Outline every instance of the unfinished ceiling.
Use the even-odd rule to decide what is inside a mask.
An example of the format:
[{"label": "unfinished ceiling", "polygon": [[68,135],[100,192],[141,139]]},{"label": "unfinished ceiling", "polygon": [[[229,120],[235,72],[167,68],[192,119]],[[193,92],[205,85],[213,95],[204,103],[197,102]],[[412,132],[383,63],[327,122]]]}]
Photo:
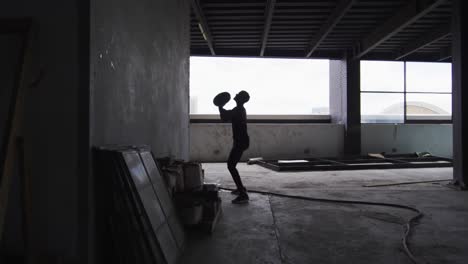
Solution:
[{"label": "unfinished ceiling", "polygon": [[450,61],[451,32],[450,28],[451,14],[451,0],[320,0],[316,1],[282,0],[192,0],[191,29],[191,55],[216,56],[253,56],[311,58],[341,58],[346,54],[351,57],[363,59],[441,61]]}]

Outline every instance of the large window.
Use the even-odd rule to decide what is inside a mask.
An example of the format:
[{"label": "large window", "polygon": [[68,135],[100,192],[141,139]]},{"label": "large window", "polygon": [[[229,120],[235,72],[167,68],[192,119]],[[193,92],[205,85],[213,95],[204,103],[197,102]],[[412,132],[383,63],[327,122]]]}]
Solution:
[{"label": "large window", "polygon": [[361,122],[366,123],[391,123],[449,121],[451,120],[451,63],[403,62],[374,61],[361,61]]},{"label": "large window", "polygon": [[[241,90],[249,92],[251,99],[245,106],[249,115],[329,115],[329,60],[293,59],[251,58],[209,57],[190,57],[190,114],[207,115],[218,115],[218,109],[212,103],[213,97],[220,92],[226,91],[230,93],[232,97]],[[227,109],[234,108],[235,104],[232,99],[226,106]]]}]

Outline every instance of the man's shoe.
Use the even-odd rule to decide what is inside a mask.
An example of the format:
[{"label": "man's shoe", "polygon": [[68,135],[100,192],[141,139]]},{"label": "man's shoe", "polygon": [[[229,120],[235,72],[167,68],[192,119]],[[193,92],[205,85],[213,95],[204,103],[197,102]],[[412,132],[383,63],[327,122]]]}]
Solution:
[{"label": "man's shoe", "polygon": [[240,194],[239,196],[232,200],[232,203],[235,204],[244,204],[249,202],[249,198],[247,194]]}]

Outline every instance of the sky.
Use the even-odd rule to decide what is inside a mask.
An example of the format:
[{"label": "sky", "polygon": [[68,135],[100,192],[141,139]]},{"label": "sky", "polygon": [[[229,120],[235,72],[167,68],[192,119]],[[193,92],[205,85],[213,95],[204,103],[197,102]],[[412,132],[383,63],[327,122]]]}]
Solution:
[{"label": "sky", "polygon": [[[250,100],[245,106],[249,114],[270,114],[275,115],[312,114],[315,108],[315,114],[321,108],[325,109],[324,114],[328,114],[329,96],[329,60],[281,59],[261,58],[204,57],[190,57],[190,85],[191,107],[192,113],[209,114],[218,114],[218,109],[212,103],[213,97],[218,93],[226,91],[230,93],[232,98],[241,90],[247,91],[250,95]],[[232,99],[224,108],[229,109],[236,106]]]},{"label": "sky", "polygon": [[[232,98],[241,90],[248,91],[252,99],[245,105],[249,115],[293,115],[316,114],[328,114],[329,100],[329,60],[305,59],[251,58],[217,57],[190,57],[190,80],[191,114],[218,114],[218,109],[212,104],[212,99],[216,94],[226,91],[230,93]],[[404,88],[404,62],[361,61],[361,91],[387,91],[402,92]],[[451,92],[451,63],[423,63],[407,62],[407,91],[428,92]],[[362,97],[362,114],[377,114],[392,106],[403,102],[403,94],[380,94],[364,93]],[[436,106],[451,114],[451,95],[417,94],[407,94],[407,101],[425,102]],[[229,109],[236,106],[232,99],[224,108]]]}]

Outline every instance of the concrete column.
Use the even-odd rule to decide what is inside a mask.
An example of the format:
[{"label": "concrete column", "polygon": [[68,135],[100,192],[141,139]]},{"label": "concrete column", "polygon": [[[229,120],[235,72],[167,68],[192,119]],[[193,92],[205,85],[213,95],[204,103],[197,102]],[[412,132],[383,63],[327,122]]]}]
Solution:
[{"label": "concrete column", "polygon": [[345,126],[344,152],[345,155],[359,155],[361,151],[361,135],[360,112],[360,60],[344,59],[342,60],[330,60],[330,114],[333,123],[342,124]]},{"label": "concrete column", "polygon": [[468,165],[468,140],[462,136],[468,134],[467,118],[468,120],[468,88],[466,83],[468,83],[468,51],[463,48],[468,46],[468,33],[464,27],[468,21],[466,14],[468,11],[468,1],[454,0],[453,3],[452,28],[452,104],[453,126],[453,146],[454,182],[464,189],[467,187],[468,179],[468,175],[467,171]]}]

